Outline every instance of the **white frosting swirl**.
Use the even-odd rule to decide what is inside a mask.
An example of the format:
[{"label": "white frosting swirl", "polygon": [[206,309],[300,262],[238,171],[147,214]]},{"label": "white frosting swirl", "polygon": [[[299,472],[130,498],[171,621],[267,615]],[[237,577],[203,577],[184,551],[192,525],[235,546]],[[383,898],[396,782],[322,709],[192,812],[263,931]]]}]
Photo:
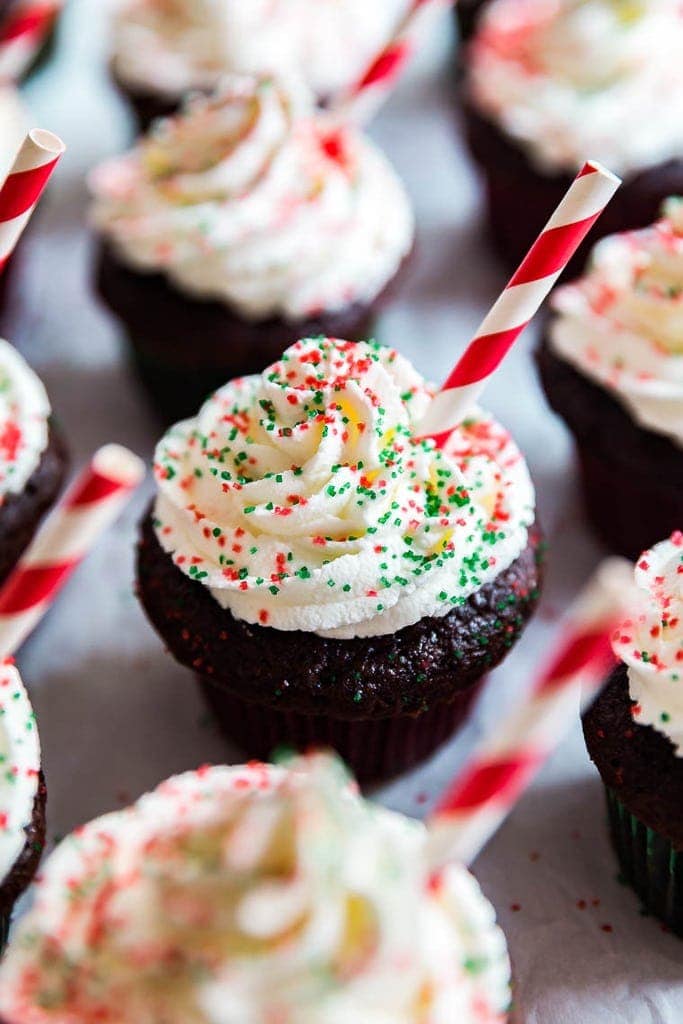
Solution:
[{"label": "white frosting swirl", "polygon": [[648,229],[609,236],[596,246],[589,270],[582,280],[559,289],[553,296],[552,305],[558,314],[551,327],[549,336],[554,350],[583,373],[606,388],[624,405],[639,424],[683,446],[683,200],[671,200],[666,204],[664,219]]},{"label": "white frosting swirl", "polygon": [[31,824],[35,800],[38,792],[41,758],[39,738],[34,714],[18,671],[8,660],[0,664],[0,888],[18,859],[27,841],[26,828]]},{"label": "white frosting swirl", "polygon": [[378,3],[365,0],[126,0],[116,18],[113,45],[113,58],[116,75],[134,91],[176,98],[191,89],[212,88],[223,73],[300,73],[315,93],[324,98],[354,82],[395,31],[408,6],[408,0],[382,0]]},{"label": "white frosting swirl", "polygon": [[21,356],[8,342],[0,339],[0,503],[9,493],[20,493],[37,467],[48,443],[48,419],[51,411],[49,401],[43,384]]},{"label": "white frosting swirl", "polygon": [[394,171],[370,141],[350,125],[342,126],[312,111],[308,98],[291,85],[269,79],[231,78],[212,99],[196,98],[183,115],[161,122],[135,150],[102,166],[93,176],[94,222],[125,262],[140,270],[164,272],[177,287],[199,298],[222,300],[245,317],[258,320],[274,315],[296,320],[374,300],[393,276],[412,246],[414,227],[410,203]]},{"label": "white frosting swirl", "polygon": [[638,724],[651,726],[671,740],[677,757],[683,756],[683,533],[677,531],[671,538],[656,545],[638,560],[635,571],[635,581],[639,590],[640,602],[634,614],[615,634],[613,644],[616,655],[627,665],[630,694],[635,704],[631,713]]},{"label": "white frosting swirl", "polygon": [[476,106],[529,151],[529,156],[542,170],[573,173],[588,156],[603,161],[619,174],[630,174],[682,155],[683,141],[683,11],[678,0],[495,0],[486,10],[469,58],[469,91]]},{"label": "white frosting swirl", "polygon": [[96,820],[63,842],[44,869],[34,908],[22,923],[0,971],[0,1013],[14,1024],[90,1024],[105,1017],[112,1024],[323,1024],[492,1024],[503,1021],[508,1006],[510,970],[504,941],[491,908],[466,870],[457,864],[429,883],[425,856],[426,830],[416,822],[364,802],[349,786],[339,763],[320,755],[279,769],[264,765],[212,768],[172,778],[131,808]]},{"label": "white frosting swirl", "polygon": [[524,460],[507,433],[479,409],[453,433],[445,452],[414,436],[433,392],[408,362],[394,351],[372,343],[309,339],[297,343],[261,375],[232,381],[207,401],[196,418],[175,425],[159,443],[154,460],[159,493],[154,512],[157,537],[182,571],[209,588],[214,598],[237,618],[283,630],[300,630],[342,638],[392,633],[427,616],[443,616],[510,565],[528,545],[528,526],[534,521],[534,493]]}]

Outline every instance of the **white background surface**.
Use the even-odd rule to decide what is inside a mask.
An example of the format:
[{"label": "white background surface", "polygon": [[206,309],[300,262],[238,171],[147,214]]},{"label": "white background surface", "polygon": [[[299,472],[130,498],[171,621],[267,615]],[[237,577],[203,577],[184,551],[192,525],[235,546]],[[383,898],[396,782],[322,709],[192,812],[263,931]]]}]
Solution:
[{"label": "white background surface", "polygon": [[[475,872],[496,907],[509,940],[515,970],[517,1017],[526,1024],[595,1024],[616,1020],[637,1024],[683,1022],[683,944],[639,913],[637,899],[616,881],[616,865],[607,842],[600,783],[587,758],[577,723],[574,732],[475,865]],[[170,774],[232,757],[208,720],[189,674],[167,657],[132,595],[135,525],[151,492],[150,484],[69,584],[60,601],[18,658],[39,718],[49,790],[49,829],[51,838],[98,814],[125,804]],[[83,174],[98,160],[127,146],[132,124],[109,83],[105,65],[106,3],[102,0],[70,0],[55,61],[25,90],[35,123],[61,133],[69,147],[27,241],[18,302],[5,331],[43,376],[78,465],[102,442],[117,440],[150,458],[159,429],[127,367],[116,326],[94,300],[90,288],[91,242],[85,226],[87,192]],[[425,54],[372,127],[413,194],[419,225],[419,255],[410,280],[380,326],[378,339],[402,349],[426,375],[442,379],[505,279],[487,250],[476,182],[457,134],[451,41],[445,35],[432,54]],[[552,547],[541,613],[502,668],[495,673],[469,727],[426,766],[375,795],[408,814],[422,815],[480,734],[518,698],[552,645],[557,616],[594,566],[600,550],[589,537],[581,514],[568,439],[542,400],[530,355],[535,337],[529,331],[486,394],[486,403],[511,430],[528,458],[538,491],[540,515]]]}]

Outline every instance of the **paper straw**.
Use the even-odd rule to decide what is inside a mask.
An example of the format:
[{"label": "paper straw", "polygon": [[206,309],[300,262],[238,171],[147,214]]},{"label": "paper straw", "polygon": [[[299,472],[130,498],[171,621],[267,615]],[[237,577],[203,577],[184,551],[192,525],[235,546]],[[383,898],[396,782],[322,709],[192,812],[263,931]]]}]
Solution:
[{"label": "paper straw", "polygon": [[100,536],[115,519],[133,491],[144,477],[144,466],[141,460],[126,448],[112,444],[99,449],[41,528],[0,591],[0,659],[14,654],[49,608],[69,577],[93,547]]},{"label": "paper straw", "polygon": [[439,445],[444,444],[453,429],[459,424],[511,347],[533,318],[572,257],[615,193],[621,183],[618,177],[595,161],[589,161],[583,167],[554,213],[485,319],[439,392],[433,400],[419,428],[420,436],[434,437]]},{"label": "paper straw", "polygon": [[65,149],[64,143],[53,133],[43,129],[33,129],[28,133],[0,190],[0,274],[4,268],[18,240],[27,224],[52,172]]},{"label": "paper straw", "polygon": [[5,82],[9,81],[16,82],[34,61],[53,27],[62,5],[61,0],[45,0],[38,2],[31,0],[16,3],[0,20],[0,81]]},{"label": "paper straw", "polygon": [[613,661],[610,637],[636,599],[632,565],[623,559],[612,558],[604,561],[566,619],[559,651],[519,708],[515,709],[466,764],[440,800],[430,819],[430,856],[435,867],[454,859],[470,864],[510,812],[537,772],[575,723],[583,700],[589,700],[598,692]]},{"label": "paper straw", "polygon": [[368,122],[391,91],[415,51],[418,42],[428,31],[428,25],[440,12],[454,4],[455,0],[413,0],[390,41],[372,60],[358,80],[332,102],[330,109],[341,118],[361,123]]}]

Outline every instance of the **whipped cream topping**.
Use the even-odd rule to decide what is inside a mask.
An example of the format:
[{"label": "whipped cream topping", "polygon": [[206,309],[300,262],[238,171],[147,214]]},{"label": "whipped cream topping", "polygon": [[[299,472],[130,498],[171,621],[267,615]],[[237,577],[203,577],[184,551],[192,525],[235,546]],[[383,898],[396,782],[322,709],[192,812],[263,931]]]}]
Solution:
[{"label": "whipped cream topping", "polygon": [[9,493],[20,493],[37,467],[48,443],[48,419],[51,411],[49,401],[43,384],[21,356],[8,342],[0,339],[0,503]]},{"label": "whipped cream topping", "polygon": [[114,25],[113,60],[116,75],[134,91],[176,98],[191,89],[206,89],[216,85],[222,73],[301,73],[316,95],[325,98],[355,82],[395,31],[408,7],[408,0],[383,0],[379,3],[366,0],[128,0],[120,6]]},{"label": "whipped cream topping", "polygon": [[13,1024],[131,1024],[271,1024],[386,1024],[491,1024],[504,1021],[508,1003],[510,970],[503,936],[474,879],[458,864],[431,880],[426,865],[426,830],[418,823],[363,801],[351,787],[339,763],[319,754],[279,768],[265,765],[208,768],[170,779],[131,808],[96,820],[65,840],[49,860],[37,885],[35,906],[22,923],[0,970],[0,1013]]},{"label": "whipped cream topping", "polygon": [[340,126],[327,115],[314,113],[307,94],[294,85],[263,78],[232,77],[213,98],[196,97],[181,116],[159,123],[133,151],[100,167],[92,177],[94,223],[126,263],[139,270],[163,272],[180,289],[198,298],[221,300],[246,318],[258,320],[274,315],[296,320],[373,301],[394,275],[413,244],[414,222],[408,198],[392,168],[370,140],[350,125]]},{"label": "whipped cream topping", "polygon": [[214,598],[237,618],[283,630],[300,630],[342,638],[392,633],[427,616],[443,616],[511,565],[528,544],[528,528],[534,519],[534,493],[525,462],[507,432],[484,412],[476,408],[440,452],[431,440],[418,440],[414,433],[434,393],[409,362],[393,350],[371,343],[308,338],[293,345],[261,375],[234,380],[209,399],[196,417],[172,427],[157,447],[154,464],[159,493],[153,513],[159,542],[182,571],[208,588]]},{"label": "whipped cream topping", "polygon": [[627,665],[630,694],[635,703],[632,710],[634,721],[641,725],[649,725],[671,740],[677,757],[683,756],[683,534],[679,531],[643,554],[636,564],[635,579],[640,599],[632,617],[625,621],[613,638],[614,653]]},{"label": "whipped cream topping", "polygon": [[683,200],[667,201],[662,221],[644,230],[610,236],[597,244],[588,273],[576,283],[557,289],[551,303],[557,314],[549,333],[551,345],[559,355],[612,393],[643,427],[666,436],[683,447]]},{"label": "whipped cream topping", "polygon": [[532,161],[544,171],[573,173],[588,156],[602,161],[618,174],[627,175],[680,156],[683,151],[683,10],[679,0],[495,0],[486,10],[469,55],[469,92],[475,105],[527,150]]},{"label": "whipped cream topping", "polygon": [[31,824],[35,800],[38,792],[41,757],[39,738],[33,710],[17,669],[8,660],[0,663],[0,888],[18,859],[27,841],[26,828]]}]

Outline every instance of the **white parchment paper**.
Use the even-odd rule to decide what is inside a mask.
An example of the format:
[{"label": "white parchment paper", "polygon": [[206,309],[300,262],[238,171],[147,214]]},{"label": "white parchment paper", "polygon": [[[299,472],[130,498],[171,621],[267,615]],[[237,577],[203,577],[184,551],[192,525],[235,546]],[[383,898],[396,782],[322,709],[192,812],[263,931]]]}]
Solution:
[{"label": "white parchment paper", "polygon": [[[637,899],[617,882],[615,862],[607,842],[600,784],[586,756],[578,726],[474,867],[507,932],[515,968],[517,1017],[526,1024],[674,1024],[683,1020],[683,944],[639,913]],[[53,839],[95,815],[123,805],[170,774],[208,762],[234,759],[212,727],[187,671],[173,664],[144,618],[132,593],[135,526],[151,493],[150,484],[69,583],[58,604],[21,653],[19,662],[39,717],[49,789],[49,828]],[[132,131],[127,112],[108,81],[105,57],[107,0],[70,0],[55,60],[25,90],[35,123],[59,132],[70,146],[25,243],[19,298],[6,331],[43,376],[78,464],[99,444],[116,439],[149,458],[159,430],[126,364],[116,326],[93,299],[90,286],[92,245],[85,226],[87,200],[84,174],[98,160],[125,147]],[[420,251],[410,281],[380,325],[379,339],[398,347],[424,372],[440,380],[505,280],[486,247],[477,184],[458,137],[451,41],[445,34],[430,53],[425,53],[371,128],[406,181],[417,208]],[[552,547],[541,613],[502,668],[495,672],[468,728],[427,765],[377,793],[377,798],[409,814],[422,815],[480,734],[520,697],[554,640],[557,617],[594,566],[600,551],[585,529],[567,435],[543,402],[532,363],[533,332],[527,334],[487,392],[486,402],[512,431],[529,460],[538,491],[540,515]]]}]

